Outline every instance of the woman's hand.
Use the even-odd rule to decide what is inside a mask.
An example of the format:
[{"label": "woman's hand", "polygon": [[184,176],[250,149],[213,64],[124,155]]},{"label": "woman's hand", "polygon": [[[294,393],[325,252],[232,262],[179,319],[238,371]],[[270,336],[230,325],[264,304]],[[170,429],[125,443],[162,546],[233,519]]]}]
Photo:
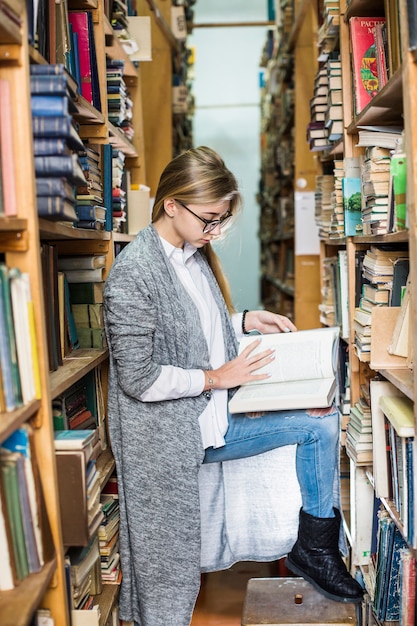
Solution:
[{"label": "woman's hand", "polygon": [[297,328],[290,319],[284,316],[263,310],[259,310],[257,311],[248,311],[245,318],[245,327],[247,331],[256,330],[260,331],[263,334],[268,334],[280,332],[295,332]]},{"label": "woman's hand", "polygon": [[256,371],[268,364],[275,358],[275,351],[272,349],[267,349],[255,354],[252,353],[259,345],[261,339],[254,339],[236,358],[226,363],[218,369],[206,372],[214,383],[210,386],[215,389],[227,389],[239,386],[250,381],[259,381],[267,379],[269,375],[265,373],[260,374],[256,374]]}]

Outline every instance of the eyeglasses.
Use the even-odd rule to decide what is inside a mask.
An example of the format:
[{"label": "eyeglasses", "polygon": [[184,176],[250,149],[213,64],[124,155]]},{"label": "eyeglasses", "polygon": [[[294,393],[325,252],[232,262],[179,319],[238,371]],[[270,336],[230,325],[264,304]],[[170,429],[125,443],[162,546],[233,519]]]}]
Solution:
[{"label": "eyeglasses", "polygon": [[188,207],[182,202],[176,199],[174,200],[198,219],[204,223],[203,234],[212,232],[218,225],[222,228],[232,219],[232,215],[229,211],[223,216],[219,219],[213,220],[207,220],[201,217],[195,213]]}]

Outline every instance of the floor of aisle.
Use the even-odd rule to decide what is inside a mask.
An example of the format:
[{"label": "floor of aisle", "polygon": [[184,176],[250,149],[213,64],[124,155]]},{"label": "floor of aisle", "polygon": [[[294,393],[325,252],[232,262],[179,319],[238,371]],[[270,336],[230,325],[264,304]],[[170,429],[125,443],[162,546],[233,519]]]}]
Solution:
[{"label": "floor of aisle", "polygon": [[202,575],[202,582],[192,621],[190,626],[241,626],[241,621],[243,606],[247,583],[250,578],[267,577],[275,577],[286,573],[279,571],[282,566],[280,562],[264,563],[243,562],[235,565],[228,570],[206,574]]}]

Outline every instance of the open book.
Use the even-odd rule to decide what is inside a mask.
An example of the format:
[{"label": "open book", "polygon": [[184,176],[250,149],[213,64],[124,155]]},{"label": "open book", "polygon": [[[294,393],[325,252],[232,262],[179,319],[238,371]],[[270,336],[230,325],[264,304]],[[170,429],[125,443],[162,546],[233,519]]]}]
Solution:
[{"label": "open book", "polygon": [[[263,335],[257,352],[270,348],[275,348],[275,359],[268,365],[260,369],[256,373],[268,372],[271,377],[262,381],[251,382],[241,386],[229,402],[229,412],[233,413],[328,407],[332,404],[336,391],[336,379],[339,327],[329,327],[294,332]],[[253,336],[244,336],[239,345],[239,353],[257,338]]]}]

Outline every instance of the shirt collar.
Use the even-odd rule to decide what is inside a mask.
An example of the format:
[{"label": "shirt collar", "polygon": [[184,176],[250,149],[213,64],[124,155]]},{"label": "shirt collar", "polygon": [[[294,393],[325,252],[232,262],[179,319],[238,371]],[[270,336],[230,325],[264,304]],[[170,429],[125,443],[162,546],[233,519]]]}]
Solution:
[{"label": "shirt collar", "polygon": [[196,247],[186,242],[183,249],[174,246],[162,237],[160,236],[161,241],[165,251],[165,252],[170,260],[174,254],[181,254],[184,263],[197,251]]}]

